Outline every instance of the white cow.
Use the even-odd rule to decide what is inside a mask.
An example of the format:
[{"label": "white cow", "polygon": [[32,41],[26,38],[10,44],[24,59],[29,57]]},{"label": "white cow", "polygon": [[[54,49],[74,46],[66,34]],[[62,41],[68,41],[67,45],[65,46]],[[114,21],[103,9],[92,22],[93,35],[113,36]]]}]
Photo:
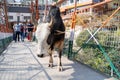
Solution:
[{"label": "white cow", "polygon": [[39,57],[42,57],[48,55],[47,52],[48,54],[47,50],[48,52],[49,45],[47,43],[47,39],[50,32],[50,24],[53,24],[51,23],[39,23],[37,27],[36,33],[36,37],[38,41],[37,46],[37,52]]}]

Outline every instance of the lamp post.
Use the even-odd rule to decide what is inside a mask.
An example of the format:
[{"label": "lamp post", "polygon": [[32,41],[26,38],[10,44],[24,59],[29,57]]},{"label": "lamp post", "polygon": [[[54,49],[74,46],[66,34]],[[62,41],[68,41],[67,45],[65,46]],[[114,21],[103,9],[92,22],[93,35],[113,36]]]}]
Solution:
[{"label": "lamp post", "polygon": [[77,0],[75,0],[75,4],[74,11],[72,15],[72,22],[70,35],[69,41],[68,54],[68,58],[73,58],[74,55],[72,50],[73,46],[74,34],[75,25],[76,19],[76,10],[77,4]]}]

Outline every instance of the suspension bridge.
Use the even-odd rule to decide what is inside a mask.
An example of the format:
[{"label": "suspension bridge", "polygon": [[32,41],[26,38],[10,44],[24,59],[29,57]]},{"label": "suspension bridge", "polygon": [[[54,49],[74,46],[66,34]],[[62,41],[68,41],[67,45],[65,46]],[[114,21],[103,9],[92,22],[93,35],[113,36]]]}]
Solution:
[{"label": "suspension bridge", "polygon": [[[100,22],[96,22],[96,20],[94,17],[89,23],[85,23],[83,19],[81,18],[78,19],[81,23],[84,28],[80,32],[79,36],[77,36],[76,40],[77,48],[75,44],[74,46],[75,41],[74,37],[76,36],[76,30],[75,32],[76,27],[75,27],[77,19],[77,14],[75,14],[80,12],[76,10],[76,6],[77,4],[75,1],[75,9],[72,16],[72,23],[70,32],[69,30],[70,38],[66,38],[65,43],[65,45],[62,58],[63,67],[63,71],[61,72],[57,71],[57,55],[58,57],[56,50],[54,53],[54,67],[49,69],[48,64],[49,57],[47,56],[43,58],[38,58],[37,55],[36,50],[37,41],[29,42],[26,38],[24,42],[14,42],[13,39],[13,34],[11,33],[6,33],[12,31],[8,29],[8,23],[7,19],[8,19],[7,13],[4,13],[6,17],[5,21],[6,25],[0,24],[0,75],[0,80],[119,80],[120,78],[120,25],[119,21],[115,20],[114,16],[118,15],[119,16],[120,7],[116,8],[108,17],[104,17],[107,18]],[[88,8],[94,7],[100,5],[101,5],[105,2],[101,2],[100,4],[96,4],[92,6],[88,6]],[[37,16],[36,14],[37,21],[38,19],[38,10],[36,10]],[[35,8],[38,8],[37,4]],[[32,8],[31,11],[35,11]],[[6,5],[3,6],[6,7]],[[83,15],[82,16],[85,18]],[[91,22],[93,21],[94,23]],[[6,8],[5,11],[6,12]]]},{"label": "suspension bridge", "polygon": [[[54,67],[49,69],[48,64],[49,57],[39,58],[37,56],[36,51],[36,47],[37,43],[35,42],[30,42],[26,40],[25,42],[19,42],[15,43],[14,41],[10,42],[9,46],[8,46],[0,56],[0,80],[89,80],[113,80],[113,79],[91,68],[87,66],[76,61],[73,61],[66,58],[68,57],[64,56],[62,57],[63,67],[63,71],[61,72],[57,71],[57,55],[55,52],[54,57]],[[8,38],[7,41],[8,42],[12,39]],[[5,41],[0,40],[2,41],[0,45]]]}]

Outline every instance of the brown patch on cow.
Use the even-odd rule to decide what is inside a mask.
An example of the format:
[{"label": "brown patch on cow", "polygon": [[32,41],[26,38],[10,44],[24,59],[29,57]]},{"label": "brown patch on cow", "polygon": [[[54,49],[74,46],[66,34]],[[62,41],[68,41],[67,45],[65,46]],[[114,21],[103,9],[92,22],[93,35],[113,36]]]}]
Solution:
[{"label": "brown patch on cow", "polygon": [[61,49],[59,50],[63,49],[64,41],[65,40],[61,40],[57,42],[56,41],[55,48]]}]

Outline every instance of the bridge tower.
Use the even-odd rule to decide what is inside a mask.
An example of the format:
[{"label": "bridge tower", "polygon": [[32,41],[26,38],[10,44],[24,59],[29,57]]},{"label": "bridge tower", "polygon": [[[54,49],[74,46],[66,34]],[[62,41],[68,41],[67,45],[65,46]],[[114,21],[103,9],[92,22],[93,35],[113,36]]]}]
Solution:
[{"label": "bridge tower", "polygon": [[[7,11],[6,0],[4,0],[0,2],[0,7],[2,12],[1,13],[1,18],[3,23],[0,23],[1,24],[3,24],[4,25],[6,29],[5,28],[5,32],[9,31],[9,25],[8,20]],[[4,23],[4,21],[5,21],[5,22]]]}]

